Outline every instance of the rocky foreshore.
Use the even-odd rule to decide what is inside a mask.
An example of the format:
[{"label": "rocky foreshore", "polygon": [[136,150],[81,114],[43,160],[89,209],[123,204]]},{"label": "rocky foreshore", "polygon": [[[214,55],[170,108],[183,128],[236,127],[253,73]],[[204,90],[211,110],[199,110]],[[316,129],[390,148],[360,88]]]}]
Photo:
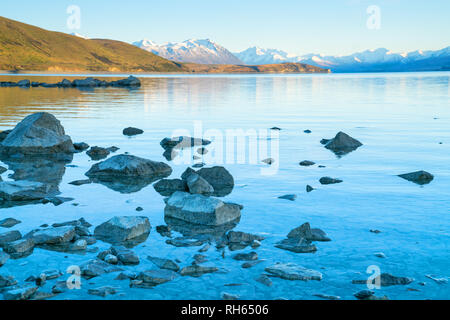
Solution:
[{"label": "rocky foreshore", "polygon": [[[128,281],[127,287],[135,289],[150,289],[186,277],[212,276],[230,272],[214,263],[218,259],[227,259],[230,265],[236,265],[243,272],[258,270],[259,277],[248,280],[263,286],[273,286],[276,281],[321,281],[327,275],[296,263],[293,255],[287,255],[285,262],[274,261],[267,253],[267,242],[279,249],[309,257],[319,250],[315,242],[321,242],[321,247],[332,246],[331,238],[320,228],[312,228],[307,221],[289,232],[285,238],[272,235],[264,236],[235,230],[241,219],[244,206],[225,200],[235,189],[235,179],[227,169],[219,166],[202,168],[198,170],[189,167],[177,178],[168,179],[174,172],[169,164],[125,154],[111,156],[118,148],[91,147],[86,143],[74,143],[54,115],[42,112],[25,117],[14,129],[0,133],[0,159],[8,168],[0,167],[0,174],[11,171],[8,182],[0,180],[0,206],[8,207],[52,203],[56,206],[75,199],[60,196],[59,186],[66,167],[75,154],[84,152],[95,162],[85,174],[89,178],[69,182],[73,186],[79,187],[93,183],[99,183],[119,193],[132,194],[151,184],[164,202],[164,225],[155,226],[156,233],[152,233],[151,217],[142,214],[143,208],[135,208],[139,215],[123,214],[111,217],[95,227],[83,218],[76,220],[42,225],[23,233],[14,229],[23,222],[16,219],[4,217],[0,222],[0,291],[6,300],[50,299],[68,291],[68,281],[60,280],[64,274],[59,270],[35,270],[21,283],[11,274],[2,272],[11,260],[25,259],[35,253],[35,249],[65,253],[68,260],[74,254],[87,256],[79,266],[81,275],[86,280],[114,274],[115,281]],[[165,244],[175,250],[192,250],[193,256],[185,261],[169,258],[163,248],[140,257],[136,249],[151,237],[163,237]],[[207,154],[211,141],[189,137],[163,138],[161,146],[171,153],[196,146],[200,154]],[[340,131],[334,139],[321,142],[340,157],[363,146],[360,142]],[[382,287],[412,284],[415,279],[383,273],[379,278]],[[403,179],[422,185],[432,182],[434,176],[424,171],[399,175]],[[117,294],[117,286],[88,286],[87,293],[100,297]],[[362,300],[386,299],[375,296],[373,292],[365,290],[355,294],[356,298]],[[323,176],[319,181],[322,186],[336,185],[344,181]],[[145,132],[136,128],[127,128],[122,133],[128,137]],[[239,299],[240,295],[221,292],[222,299]],[[340,297],[321,293],[314,296],[325,299],[339,299]],[[300,163],[305,170],[314,166],[314,161]],[[298,197],[294,194],[279,198],[294,201]],[[366,284],[365,279],[355,279],[353,285]],[[377,253],[377,258],[387,258],[383,253]],[[314,265],[310,260],[304,259],[305,265]],[[51,290],[44,289],[46,283],[51,283]],[[441,279],[430,275],[429,278],[437,282]],[[138,272],[133,266],[144,266]],[[308,193],[316,189],[308,185]],[[104,246],[100,251],[96,244]],[[152,268],[144,269],[148,263]]]},{"label": "rocky foreshore", "polygon": [[141,83],[139,79],[135,77],[131,76],[129,78],[113,81],[100,80],[95,78],[90,77],[83,79],[76,79],[72,81],[65,79],[60,82],[56,83],[50,83],[36,82],[26,79],[15,82],[7,81],[9,82],[0,82],[0,87],[8,87],[33,88],[37,87],[48,88],[95,88],[118,87],[133,88],[140,87]]}]

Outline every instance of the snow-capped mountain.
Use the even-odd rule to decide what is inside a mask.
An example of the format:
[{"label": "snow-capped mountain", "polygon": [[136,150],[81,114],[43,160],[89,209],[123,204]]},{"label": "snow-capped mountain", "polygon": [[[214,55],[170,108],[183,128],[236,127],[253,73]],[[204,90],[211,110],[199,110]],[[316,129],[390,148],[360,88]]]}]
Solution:
[{"label": "snow-capped mountain", "polygon": [[296,56],[279,50],[271,49],[264,49],[253,47],[239,53],[234,54],[247,65],[252,65],[276,63],[291,62],[298,62],[331,69],[334,72],[367,72],[400,71],[425,71],[450,70],[450,47],[435,51],[416,51],[408,53],[394,53],[384,48],[373,50],[368,50],[350,55],[346,56],[327,56],[319,54],[311,54],[300,56]]},{"label": "snow-capped mountain", "polygon": [[204,64],[228,64],[241,65],[244,63],[241,61],[229,51],[225,48],[208,39],[202,40],[193,39],[178,43],[155,44],[155,42],[148,40],[144,40],[133,43],[134,45],[151,52],[164,58],[179,62],[190,62]]}]

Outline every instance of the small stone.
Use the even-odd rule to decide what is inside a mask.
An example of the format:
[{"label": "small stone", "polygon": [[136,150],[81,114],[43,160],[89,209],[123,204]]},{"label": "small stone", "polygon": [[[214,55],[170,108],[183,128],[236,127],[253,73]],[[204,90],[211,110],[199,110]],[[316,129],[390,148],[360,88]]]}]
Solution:
[{"label": "small stone", "polygon": [[126,248],[122,246],[112,246],[111,249],[112,254],[116,256],[121,263],[125,265],[138,265],[140,262],[139,258],[133,251]]},{"label": "small stone", "polygon": [[107,263],[109,264],[116,265],[119,263],[119,259],[114,255],[113,254],[109,254],[105,256],[103,260]]},{"label": "small stone", "polygon": [[70,185],[79,186],[93,183],[91,179],[86,179],[84,180],[79,180],[73,181],[69,183]]},{"label": "small stone", "polygon": [[0,251],[0,267],[4,265],[9,259],[10,257],[11,256],[3,251]]},{"label": "small stone", "polygon": [[254,261],[246,262],[241,265],[242,268],[246,269],[251,268],[263,262],[265,260],[256,260]]},{"label": "small stone", "polygon": [[306,187],[306,191],[309,193],[315,190],[312,186],[308,185]]},{"label": "small stone", "polygon": [[304,166],[306,167],[315,165],[315,162],[310,161],[306,160],[301,162],[300,161],[300,166]]},{"label": "small stone", "polygon": [[86,143],[83,142],[79,143],[74,143],[73,145],[76,151],[81,152],[88,150],[91,147]]},{"label": "small stone", "polygon": [[323,185],[338,184],[343,182],[343,180],[331,178],[332,177],[324,177],[320,179],[319,182]]},{"label": "small stone", "polygon": [[257,240],[254,240],[251,245],[251,248],[255,249],[261,246],[261,242]]},{"label": "small stone", "polygon": [[381,233],[381,231],[376,229],[371,229],[370,232],[373,233],[377,234]]},{"label": "small stone", "polygon": [[417,184],[422,185],[428,184],[433,181],[434,177],[433,175],[425,171],[417,171],[419,172],[414,172],[400,175],[398,176],[408,181],[413,182]]},{"label": "small stone", "polygon": [[323,294],[314,294],[312,295],[326,300],[340,300],[341,298],[340,296],[336,296]]},{"label": "small stone", "polygon": [[379,253],[375,253],[374,256],[380,258],[386,258],[385,254],[381,252],[377,252]]},{"label": "small stone", "polygon": [[312,131],[308,129],[309,130],[305,130],[304,133],[309,134],[313,133],[312,132]]},{"label": "small stone", "polygon": [[135,210],[138,212],[141,212],[145,210],[141,207],[137,207]]},{"label": "small stone", "polygon": [[261,161],[266,164],[271,165],[274,163],[275,163],[275,159],[271,158],[268,158]]},{"label": "small stone", "polygon": [[132,127],[128,127],[123,130],[123,135],[129,136],[133,136],[143,134],[144,132],[143,130],[136,128]]},{"label": "small stone", "polygon": [[185,276],[199,277],[204,274],[217,272],[219,268],[213,267],[207,267],[196,265],[193,265],[185,267],[180,271],[180,275]]},{"label": "small stone", "polygon": [[137,280],[143,281],[146,284],[152,286],[160,285],[173,280],[178,276],[175,272],[168,270],[160,269],[162,270],[151,270],[143,272],[142,272],[138,275]]},{"label": "small stone", "polygon": [[172,260],[149,256],[149,257],[146,258],[149,260],[159,268],[162,269],[170,270],[176,272],[180,271],[180,267],[174,262]]},{"label": "small stone", "polygon": [[10,242],[12,242],[21,239],[22,237],[21,233],[19,231],[13,230],[15,231],[7,231],[9,232],[0,233],[0,247],[2,247],[6,244]]},{"label": "small stone", "polygon": [[289,195],[280,196],[279,199],[285,200],[294,201],[297,199],[297,195],[293,194],[289,194]]},{"label": "small stone", "polygon": [[93,146],[95,147],[91,147],[86,153],[91,159],[95,161],[104,159],[108,157],[110,153],[106,148],[99,147],[97,146]]},{"label": "small stone", "polygon": [[265,268],[265,271],[276,277],[278,277],[287,280],[300,280],[304,281],[313,280],[318,280],[318,281],[322,280],[322,274],[317,271],[305,268],[301,266],[291,263],[284,264],[280,263],[274,265],[270,267]]}]

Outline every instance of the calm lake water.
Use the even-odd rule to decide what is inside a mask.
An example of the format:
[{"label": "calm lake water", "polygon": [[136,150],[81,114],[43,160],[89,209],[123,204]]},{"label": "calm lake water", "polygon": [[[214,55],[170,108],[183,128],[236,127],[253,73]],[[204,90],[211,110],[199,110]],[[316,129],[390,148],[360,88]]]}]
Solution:
[{"label": "calm lake water", "polygon": [[[195,124],[201,124],[203,129],[225,134],[229,129],[264,130],[275,126],[283,129],[271,140],[261,137],[257,140],[280,146],[272,151],[280,168],[272,175],[263,175],[261,169],[268,166],[261,163],[228,163],[222,164],[234,175],[236,187],[226,200],[244,205],[241,221],[235,230],[265,235],[266,239],[256,251],[264,262],[250,269],[241,268],[242,263],[231,258],[234,253],[226,252],[225,260],[215,247],[205,254],[209,261],[203,265],[218,266],[223,272],[205,275],[200,278],[182,277],[150,290],[129,288],[129,282],[113,280],[117,273],[82,281],[82,288],[59,295],[56,299],[97,299],[86,290],[106,285],[117,287],[119,293],[105,299],[220,299],[222,292],[237,294],[243,299],[318,299],[314,294],[336,295],[346,299],[354,299],[353,294],[367,287],[351,283],[355,279],[368,279],[367,268],[374,265],[384,272],[416,279],[411,285],[387,287],[376,291],[377,296],[387,295],[391,299],[450,299],[450,283],[437,283],[425,275],[450,280],[450,73],[424,73],[311,75],[207,76],[142,76],[143,87],[137,90],[113,88],[91,90],[31,88],[0,88],[0,130],[13,128],[17,122],[33,112],[46,111],[55,114],[75,142],[87,142],[92,146],[119,147],[117,154],[126,152],[149,159],[167,162],[159,143],[165,137],[172,136],[175,130],[185,129],[193,135]],[[76,154],[70,166],[66,168],[59,187],[63,197],[73,197],[74,201],[57,207],[50,205],[33,205],[0,209],[0,219],[12,217],[23,221],[13,229],[25,233],[44,224],[84,218],[95,226],[117,215],[146,215],[154,227],[147,241],[133,249],[141,257],[141,265],[125,269],[140,271],[156,268],[145,257],[150,256],[181,260],[181,267],[189,265],[199,248],[176,248],[165,243],[165,239],[154,228],[164,223],[164,200],[150,185],[135,194],[122,194],[99,184],[72,186],[68,182],[87,178],[83,175],[94,163],[84,152]],[[8,261],[0,270],[2,274],[10,273],[20,281],[48,269],[66,270],[68,266],[78,265],[95,257],[97,253],[77,255],[35,249],[32,255],[24,259]],[[315,254],[297,254],[275,248],[274,244],[286,237],[286,233],[306,222],[324,230],[333,241],[317,244],[318,250]],[[273,286],[269,288],[255,281],[266,267],[277,262],[291,262],[322,272],[323,281],[290,281],[273,278]],[[341,130],[363,142],[364,146],[340,159],[320,144],[321,138],[333,138]],[[436,177],[429,185],[421,186],[402,179],[396,175],[425,169]],[[26,77],[32,81],[57,82],[68,76],[4,76],[0,81],[17,81]],[[344,179],[342,184],[321,187],[318,181],[323,175]],[[141,128],[146,133],[132,138],[122,136],[122,129],[129,126]],[[189,164],[170,162],[174,171],[171,178],[178,178]],[[277,199],[284,194],[295,194],[299,197],[294,202]],[[312,160],[318,165],[300,168],[299,161]],[[99,241],[96,245],[102,251],[111,246]],[[305,186],[310,185],[318,189],[307,194]],[[202,161],[214,165],[212,155]],[[54,283],[50,280],[44,288],[49,291]],[[385,260],[373,255],[383,251]],[[370,229],[379,229],[381,234],[370,233]],[[3,180],[8,180],[9,171],[2,175]],[[139,206],[145,209],[139,213],[134,210]],[[234,155],[232,149],[224,153]]]}]

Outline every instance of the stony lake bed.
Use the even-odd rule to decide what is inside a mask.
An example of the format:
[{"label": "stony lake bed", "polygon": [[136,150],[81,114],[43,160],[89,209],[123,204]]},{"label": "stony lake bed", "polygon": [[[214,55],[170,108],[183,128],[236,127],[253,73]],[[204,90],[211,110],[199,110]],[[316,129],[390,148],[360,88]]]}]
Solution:
[{"label": "stony lake bed", "polygon": [[[450,294],[450,217],[450,137],[449,72],[356,75],[166,76],[139,77],[143,85],[128,87],[98,82],[91,86],[69,86],[63,79],[79,79],[83,76],[0,76],[0,81],[30,80],[29,86],[0,87],[0,131],[11,130],[27,116],[25,129],[18,128],[4,145],[0,165],[4,200],[0,208],[0,298],[9,299],[339,299],[448,299]],[[280,151],[260,156],[255,163],[231,161],[218,163],[212,161],[220,146],[218,138],[199,137],[195,129],[200,121],[202,129],[225,133],[227,129],[265,130],[268,135],[256,139],[266,141]],[[50,157],[41,157],[33,144],[31,154],[19,157],[21,150],[12,146],[43,135],[42,131],[33,129],[39,123],[53,132],[47,141],[58,145]],[[368,290],[366,282],[376,269],[381,273],[381,288]],[[81,273],[80,288],[67,288],[67,281],[79,267]],[[34,188],[28,200],[29,190],[9,198],[5,194],[25,187]],[[62,86],[30,86],[33,83],[66,83]],[[235,155],[236,149],[224,150],[224,155]],[[188,156],[189,162],[177,162],[177,158]],[[185,135],[196,139],[170,139]],[[186,134],[177,134],[179,129],[185,129]],[[112,78],[95,76],[108,81]]]}]

